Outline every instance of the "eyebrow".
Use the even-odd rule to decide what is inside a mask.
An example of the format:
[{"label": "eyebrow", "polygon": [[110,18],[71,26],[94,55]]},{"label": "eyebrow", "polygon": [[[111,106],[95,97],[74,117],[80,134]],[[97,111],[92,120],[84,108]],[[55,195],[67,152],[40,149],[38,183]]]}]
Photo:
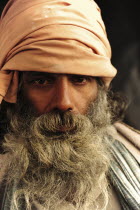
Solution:
[{"label": "eyebrow", "polygon": [[73,74],[61,73],[57,73],[43,72],[31,71],[27,71],[29,72],[23,72],[23,74],[30,76],[42,76],[42,75],[46,76],[49,75],[47,76],[51,75],[55,75],[53,76],[58,75],[62,75],[75,76],[73,75],[77,76],[81,76],[94,77],[94,76],[87,75],[77,74]]},{"label": "eyebrow", "polygon": [[44,72],[24,72],[23,75],[24,80],[27,81],[38,78],[39,77],[44,78],[51,77],[55,77],[55,79],[58,75],[59,74]]},{"label": "eyebrow", "polygon": [[27,80],[27,81],[33,78],[33,79],[37,77],[51,77],[49,76],[54,77],[55,77],[55,78],[60,75],[66,75],[71,77],[72,76],[83,76],[88,77],[95,78],[95,77],[87,75],[73,74],[62,74],[64,73],[60,74],[62,73],[57,73],[43,72],[29,71],[27,72],[23,72],[23,75],[25,75],[25,80]]},{"label": "eyebrow", "polygon": [[26,72],[22,73],[28,76],[34,77],[35,76],[43,76],[52,75],[54,73],[42,72],[37,72],[32,71],[28,72]]}]

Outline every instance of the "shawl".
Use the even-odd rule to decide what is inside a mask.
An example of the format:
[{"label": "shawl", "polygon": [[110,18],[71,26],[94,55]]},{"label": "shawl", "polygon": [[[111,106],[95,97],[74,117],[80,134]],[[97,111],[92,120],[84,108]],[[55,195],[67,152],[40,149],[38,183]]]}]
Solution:
[{"label": "shawl", "polygon": [[[119,199],[121,205],[123,210],[139,210],[140,208],[140,168],[138,162],[125,146],[120,142],[118,140],[114,140],[113,136],[109,136],[108,139],[110,153],[112,154],[112,158],[110,167],[109,172],[109,177],[110,181],[114,186],[117,192]],[[11,203],[11,199],[14,191],[16,188],[15,184],[11,187],[10,185],[10,187],[6,186],[2,204],[2,210],[10,210]],[[24,209],[25,207],[23,203],[20,209]]]}]

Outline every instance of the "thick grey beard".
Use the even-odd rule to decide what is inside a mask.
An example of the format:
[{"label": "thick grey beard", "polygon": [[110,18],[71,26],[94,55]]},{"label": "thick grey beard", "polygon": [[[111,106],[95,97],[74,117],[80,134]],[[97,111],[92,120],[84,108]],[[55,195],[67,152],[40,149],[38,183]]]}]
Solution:
[{"label": "thick grey beard", "polygon": [[[109,163],[109,157],[106,140],[107,137],[106,130],[110,123],[110,113],[105,90],[100,89],[96,102],[91,103],[86,116],[80,115],[74,115],[70,113],[51,113],[45,114],[37,118],[29,115],[28,118],[18,113],[14,114],[11,120],[11,132],[5,135],[5,140],[4,147],[6,151],[10,153],[12,157],[9,164],[10,166],[7,172],[7,182],[12,183],[13,181],[17,183],[17,189],[13,196],[11,209],[20,209],[21,202],[24,200],[26,208],[30,210],[36,201],[43,209],[48,210],[64,209],[77,210],[105,209],[108,201],[107,180],[106,176],[108,171]],[[60,128],[63,127],[67,128],[67,132],[60,132]]]}]

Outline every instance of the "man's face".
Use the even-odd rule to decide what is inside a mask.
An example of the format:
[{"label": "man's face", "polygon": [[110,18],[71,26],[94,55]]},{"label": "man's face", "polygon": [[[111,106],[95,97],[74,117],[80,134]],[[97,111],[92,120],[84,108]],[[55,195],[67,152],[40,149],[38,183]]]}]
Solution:
[{"label": "man's face", "polygon": [[23,73],[23,87],[24,93],[29,102],[34,106],[35,112],[39,116],[45,113],[47,113],[53,111],[58,111],[63,112],[70,111],[75,114],[85,114],[90,103],[90,102],[95,100],[97,96],[97,91],[98,91],[96,79],[94,77],[81,75],[61,74],[50,73],[32,72],[26,72],[28,73]]},{"label": "man's face", "polygon": [[[21,79],[21,85],[17,103],[14,110],[10,114],[11,121],[9,130],[4,147],[12,155],[10,166],[7,173],[10,181],[14,179],[18,180],[19,198],[25,197],[26,203],[30,206],[34,205],[33,200],[44,206],[44,209],[75,209],[90,209],[95,209],[94,206],[102,206],[107,199],[107,185],[106,174],[108,170],[109,160],[107,149],[106,135],[106,130],[110,123],[110,112],[107,99],[107,93],[104,87],[98,86],[95,78],[87,76],[38,73],[25,73]],[[19,205],[20,201],[17,196],[15,200],[15,205]],[[103,203],[98,199],[98,195],[103,195]],[[72,204],[72,208],[65,208],[65,203],[67,207]]]}]

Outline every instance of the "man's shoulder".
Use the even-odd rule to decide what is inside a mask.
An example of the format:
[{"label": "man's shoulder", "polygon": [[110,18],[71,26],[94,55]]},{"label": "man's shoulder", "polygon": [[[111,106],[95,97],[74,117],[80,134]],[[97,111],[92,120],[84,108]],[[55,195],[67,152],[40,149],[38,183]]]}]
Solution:
[{"label": "man's shoulder", "polygon": [[116,191],[119,196],[119,200],[123,209],[139,209],[140,201],[139,203],[140,182],[139,184],[140,176],[140,168],[138,163],[140,163],[140,132],[129,126],[125,124],[120,122],[116,122],[112,127],[111,125],[108,131],[109,136],[111,136],[114,138],[108,138],[113,141],[109,148],[112,155],[112,160],[110,164],[109,176],[110,180]]},{"label": "man's shoulder", "polygon": [[131,153],[136,159],[140,164],[140,131],[139,131],[128,125],[122,122],[116,122],[113,126],[112,125],[110,129],[109,127],[109,131],[110,133],[114,138],[115,139],[119,141],[125,145],[125,146]]},{"label": "man's shoulder", "polygon": [[140,131],[135,129],[135,128],[132,127],[122,122],[116,122],[114,125],[118,133],[119,133],[129,140],[129,141],[139,149],[140,149]]}]

